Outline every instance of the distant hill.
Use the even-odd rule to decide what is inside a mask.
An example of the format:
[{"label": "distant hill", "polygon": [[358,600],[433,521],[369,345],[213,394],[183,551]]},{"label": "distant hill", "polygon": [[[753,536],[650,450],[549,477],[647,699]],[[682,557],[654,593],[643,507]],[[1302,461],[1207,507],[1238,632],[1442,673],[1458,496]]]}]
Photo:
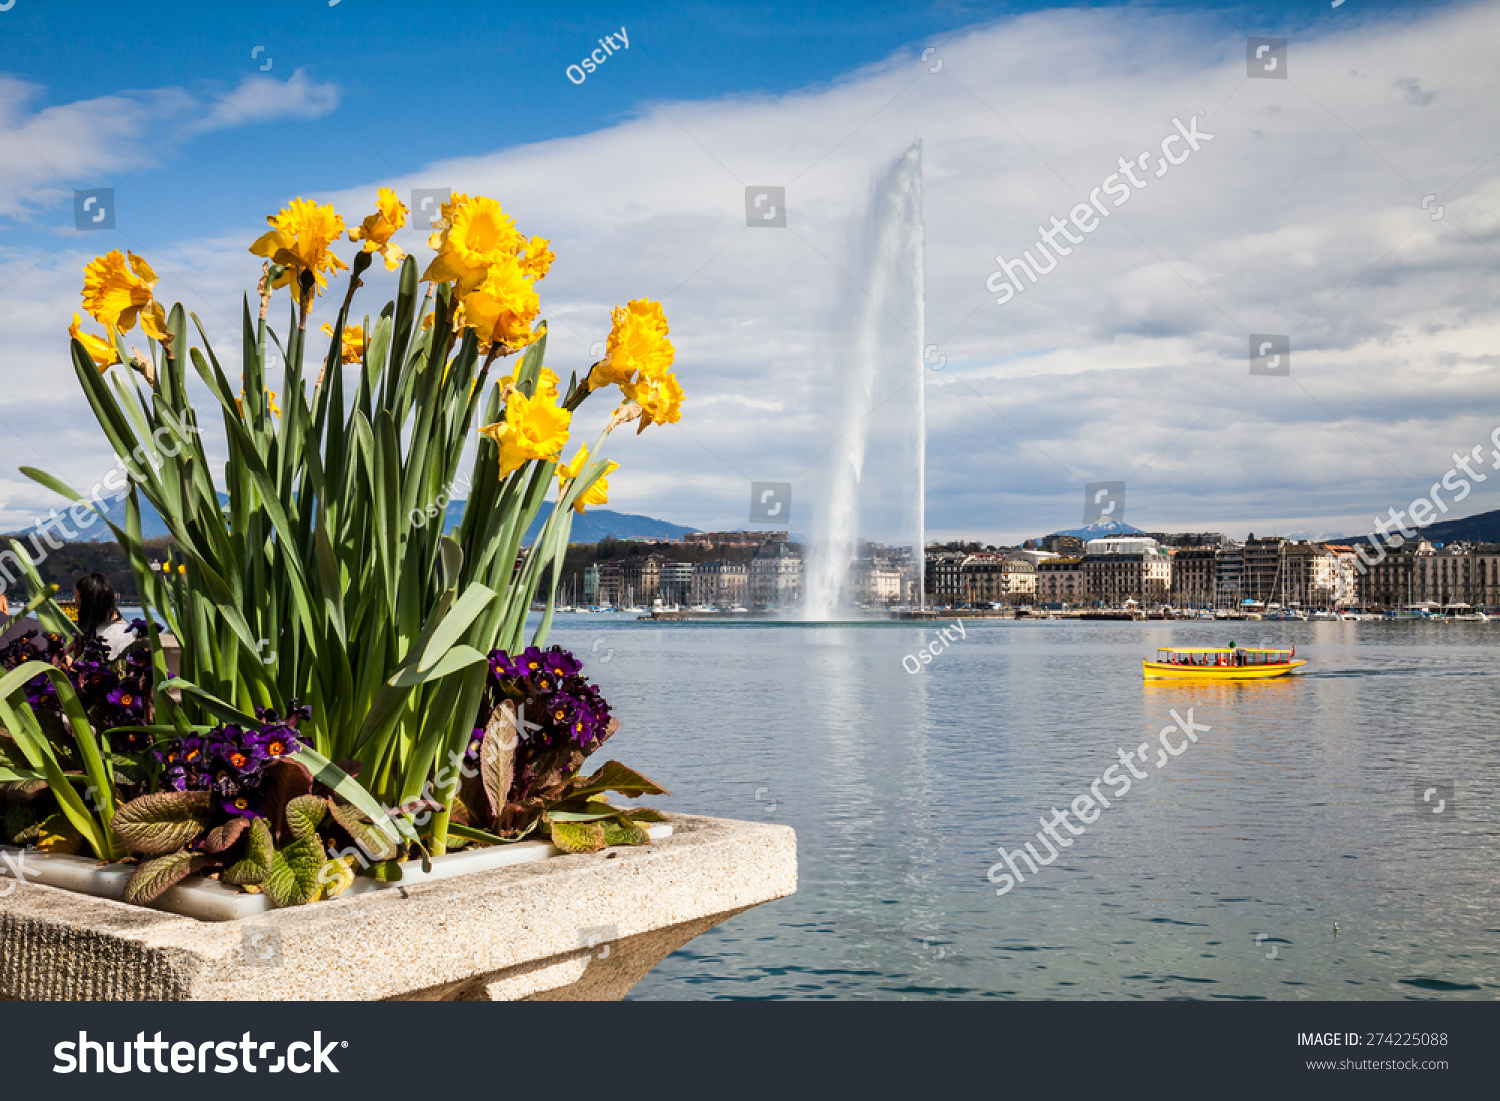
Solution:
[{"label": "distant hill", "polygon": [[[1421,528],[1421,536],[1431,542],[1442,543],[1465,541],[1479,543],[1500,543],[1500,509],[1463,518],[1437,522]],[[1368,533],[1357,536],[1347,537],[1345,542],[1368,538]]]},{"label": "distant hill", "polygon": [[[611,536],[617,539],[674,539],[699,530],[641,515],[621,513],[606,509],[591,509],[580,515],[575,515],[570,540],[576,543],[596,543]],[[143,538],[147,540],[167,537],[169,533],[163,519],[149,503],[141,500]],[[73,541],[92,543],[113,542],[113,533],[104,524],[96,522],[89,529],[79,532],[80,538]],[[466,501],[454,501],[448,505],[444,522],[445,530],[450,530],[461,521]],[[106,501],[105,513],[112,522],[123,526],[125,507],[123,497],[117,501]],[[533,541],[549,512],[545,510],[524,537],[527,544]],[[220,493],[220,500],[227,504],[227,497]]]}]

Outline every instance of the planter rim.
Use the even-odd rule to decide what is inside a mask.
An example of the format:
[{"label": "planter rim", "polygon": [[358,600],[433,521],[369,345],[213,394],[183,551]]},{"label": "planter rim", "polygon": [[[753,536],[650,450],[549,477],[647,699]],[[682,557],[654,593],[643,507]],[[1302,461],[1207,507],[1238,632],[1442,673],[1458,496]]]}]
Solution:
[{"label": "planter rim", "polygon": [[[136,866],[125,864],[102,864],[93,858],[67,854],[54,854],[0,844],[0,853],[11,859],[0,859],[0,878],[10,878],[125,904],[124,892]],[[536,840],[496,845],[430,858],[431,871],[422,871],[419,859],[403,861],[401,880],[385,882],[361,876],[339,897],[348,897],[528,864],[568,855],[548,841]],[[166,891],[150,905],[136,908],[157,910],[207,922],[234,921],[254,917],[277,909],[264,893],[250,893],[212,879],[191,877]],[[673,826],[659,822],[644,827],[653,842],[672,836]]]}]

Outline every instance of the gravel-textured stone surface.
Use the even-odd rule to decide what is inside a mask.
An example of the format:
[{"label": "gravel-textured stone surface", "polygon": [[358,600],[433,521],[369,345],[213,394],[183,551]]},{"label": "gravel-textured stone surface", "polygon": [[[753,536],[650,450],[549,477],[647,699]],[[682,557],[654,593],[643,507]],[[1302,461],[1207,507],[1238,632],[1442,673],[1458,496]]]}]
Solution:
[{"label": "gravel-textured stone surface", "polygon": [[0,904],[0,998],[33,1000],[295,1000],[620,998],[670,951],[744,909],[796,891],[796,835],[788,827],[672,814],[673,836],[645,847],[622,847],[274,912],[247,921],[203,922],[32,884],[19,884]]}]

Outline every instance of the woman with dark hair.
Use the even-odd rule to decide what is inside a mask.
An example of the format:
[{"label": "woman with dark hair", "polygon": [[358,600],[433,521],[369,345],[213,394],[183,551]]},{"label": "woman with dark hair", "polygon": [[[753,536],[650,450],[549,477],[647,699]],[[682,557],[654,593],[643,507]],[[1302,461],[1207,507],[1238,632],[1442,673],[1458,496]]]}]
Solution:
[{"label": "woman with dark hair", "polygon": [[115,660],[136,640],[136,636],[125,623],[117,608],[116,595],[108,580],[102,574],[93,573],[80,579],[74,588],[77,601],[80,639],[96,636],[105,641],[109,649],[109,660]]}]

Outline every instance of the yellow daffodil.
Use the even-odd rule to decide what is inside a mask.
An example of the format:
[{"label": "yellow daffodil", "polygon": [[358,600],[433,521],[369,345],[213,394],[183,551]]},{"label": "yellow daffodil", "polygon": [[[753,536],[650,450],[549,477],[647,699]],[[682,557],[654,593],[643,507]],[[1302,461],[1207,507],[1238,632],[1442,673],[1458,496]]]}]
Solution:
[{"label": "yellow daffodil", "polygon": [[122,362],[114,345],[106,339],[90,334],[82,332],[82,317],[75,311],[69,333],[71,338],[80,342],[98,369],[103,372],[113,365]]},{"label": "yellow daffodil", "polygon": [[170,342],[164,309],[153,297],[158,277],[144,259],[131,252],[126,256],[115,250],[90,262],[84,269],[85,282],[82,297],[84,309],[109,331],[111,338],[117,332],[128,332],[140,321],[143,331],[152,338],[164,343]]},{"label": "yellow daffodil", "polygon": [[[536,384],[536,396],[555,402],[560,395],[560,379],[556,372],[544,366],[540,370]],[[508,375],[499,379],[499,384],[502,390],[514,387],[515,383],[514,376]]]},{"label": "yellow daffodil", "polygon": [[680,420],[680,411],[684,393],[675,375],[667,373],[658,378],[644,376],[622,386],[622,390],[629,399],[637,403],[642,408],[642,416],[637,428],[637,435],[649,424],[675,423]]},{"label": "yellow daffodil", "polygon": [[568,439],[571,412],[557,407],[552,401],[540,396],[529,398],[518,392],[513,392],[507,401],[504,420],[481,428],[478,432],[496,442],[500,451],[499,475],[502,479],[531,460],[553,461],[557,458]]},{"label": "yellow daffodil", "polygon": [[[346,325],[343,330],[341,344],[341,357],[344,364],[356,363],[361,362],[364,353],[366,338],[363,328],[359,325]],[[333,338],[334,332],[331,324],[325,323],[322,327],[323,334]]]},{"label": "yellow daffodil", "polygon": [[484,282],[493,264],[506,257],[513,261],[523,249],[523,242],[514,225],[514,218],[505,214],[498,201],[485,197],[455,193],[442,205],[440,217],[432,222],[435,230],[428,243],[438,253],[421,278],[435,282],[453,282],[456,295],[464,296]]},{"label": "yellow daffodil", "polygon": [[482,283],[462,298],[462,324],[474,327],[481,348],[498,342],[511,352],[525,347],[540,338],[542,331],[533,331],[533,325],[540,311],[540,301],[531,280],[522,272],[519,261],[512,255],[496,257]]},{"label": "yellow daffodil", "polygon": [[330,251],[330,245],[344,234],[344,223],[331,204],[319,205],[298,197],[276,215],[266,217],[272,228],[249,247],[252,254],[264,257],[286,269],[272,284],[273,288],[289,285],[298,287],[303,270],[314,274],[318,295],[328,286],[325,272],[347,269],[347,265]]},{"label": "yellow daffodil", "polygon": [[612,383],[621,385],[622,389],[638,372],[648,378],[658,379],[666,375],[672,365],[676,351],[668,338],[669,330],[666,317],[659,303],[649,300],[633,300],[623,307],[616,307],[612,314],[612,327],[606,346],[606,356],[592,371],[589,378],[590,389],[597,389]]},{"label": "yellow daffodil", "polygon": [[[587,506],[608,504],[608,476],[618,469],[618,464],[611,460],[603,473],[574,501],[572,508],[581,515]],[[576,479],[588,462],[589,454],[587,445],[582,445],[571,462],[559,464],[557,471],[560,494],[565,493],[570,483]]]},{"label": "yellow daffodil", "polygon": [[525,246],[524,255],[521,261],[522,267],[526,274],[538,282],[545,277],[555,259],[555,255],[550,248],[550,242],[538,236],[532,236]]},{"label": "yellow daffodil", "polygon": [[380,252],[388,270],[396,270],[405,255],[404,250],[390,241],[393,234],[405,225],[408,209],[390,188],[380,188],[377,197],[377,213],[367,216],[360,225],[349,230],[348,235],[350,242],[364,241],[363,252]]}]

